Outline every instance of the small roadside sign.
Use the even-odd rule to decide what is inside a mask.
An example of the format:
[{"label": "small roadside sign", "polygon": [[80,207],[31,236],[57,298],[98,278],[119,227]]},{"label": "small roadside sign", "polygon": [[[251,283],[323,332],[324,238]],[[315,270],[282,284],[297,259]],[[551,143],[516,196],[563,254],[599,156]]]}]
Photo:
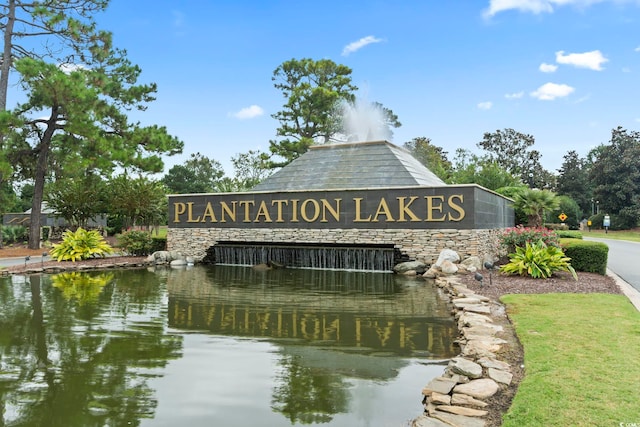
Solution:
[{"label": "small roadside sign", "polygon": [[558,217],[560,220],[564,222],[568,217],[567,216],[565,213],[561,213]]}]

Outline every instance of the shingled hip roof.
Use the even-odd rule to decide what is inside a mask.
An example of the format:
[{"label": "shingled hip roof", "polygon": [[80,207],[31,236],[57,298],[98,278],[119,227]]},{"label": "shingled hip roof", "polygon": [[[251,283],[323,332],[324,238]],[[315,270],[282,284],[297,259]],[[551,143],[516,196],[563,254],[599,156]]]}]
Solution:
[{"label": "shingled hip roof", "polygon": [[385,188],[415,186],[446,186],[444,182],[408,152],[386,141],[365,142],[323,145],[313,146],[304,154],[253,188],[252,191],[322,190],[369,188]]}]

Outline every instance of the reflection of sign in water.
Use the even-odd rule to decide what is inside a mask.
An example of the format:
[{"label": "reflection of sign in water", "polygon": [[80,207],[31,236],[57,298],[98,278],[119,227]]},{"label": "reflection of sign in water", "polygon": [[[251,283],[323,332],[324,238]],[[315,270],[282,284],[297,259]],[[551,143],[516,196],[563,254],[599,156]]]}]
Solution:
[{"label": "reflection of sign in water", "polygon": [[169,324],[172,328],[207,330],[217,334],[239,336],[263,337],[321,343],[322,345],[349,348],[366,348],[376,351],[388,351],[400,354],[408,354],[412,352],[427,352],[438,357],[446,357],[454,354],[453,344],[458,332],[452,319],[441,319],[425,317],[405,318],[392,315],[383,316],[360,313],[328,312],[311,309],[295,309],[287,310],[280,307],[272,309],[262,306],[223,304],[204,305],[169,298]]}]

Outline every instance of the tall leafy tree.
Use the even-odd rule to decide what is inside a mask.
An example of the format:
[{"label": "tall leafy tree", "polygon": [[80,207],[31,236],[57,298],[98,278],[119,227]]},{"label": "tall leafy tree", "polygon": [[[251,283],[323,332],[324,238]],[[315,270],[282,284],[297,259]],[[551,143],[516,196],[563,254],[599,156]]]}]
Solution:
[{"label": "tall leafy tree", "polygon": [[519,178],[515,177],[496,162],[486,157],[481,157],[463,149],[457,149],[454,164],[451,175],[448,182],[452,184],[465,184],[474,183],[491,190],[495,190],[505,187],[517,187],[521,185]]},{"label": "tall leafy tree", "polygon": [[404,148],[408,150],[413,156],[441,179],[446,182],[450,177],[452,172],[452,163],[448,160],[446,151],[444,151],[442,147],[439,147],[433,144],[430,138],[422,137],[418,137],[404,143]]},{"label": "tall leafy tree", "polygon": [[101,177],[94,174],[87,174],[89,175],[79,177],[59,179],[53,182],[47,187],[45,196],[48,206],[73,226],[86,227],[89,220],[94,219],[99,215],[107,212],[108,203],[106,199],[106,183]]},{"label": "tall leafy tree", "polygon": [[594,198],[600,201],[600,206],[606,213],[620,215],[618,221],[622,221],[626,227],[635,227],[640,219],[640,132],[628,130],[618,127],[612,130],[610,143],[602,146],[593,152],[595,159],[590,170],[589,177],[593,184]]},{"label": "tall leafy tree", "polygon": [[557,190],[558,194],[568,196],[576,202],[580,208],[582,214],[590,212],[590,201],[592,197],[585,160],[581,158],[575,150],[571,150],[565,154],[563,163],[558,171],[559,175],[557,181]]},{"label": "tall leafy tree", "polygon": [[551,178],[551,174],[545,171],[540,162],[540,153],[532,148],[535,143],[535,139],[532,135],[524,134],[509,128],[501,130],[497,130],[492,133],[488,132],[484,133],[483,140],[478,143],[477,146],[485,151],[487,159],[496,163],[511,174],[518,177],[531,188],[547,188],[553,184],[547,181]]},{"label": "tall leafy tree", "polygon": [[143,176],[133,178],[126,174],[113,177],[108,183],[109,214],[121,219],[125,227],[143,226],[148,228],[152,226],[157,226],[166,222],[168,203],[166,196],[166,189],[162,183]]},{"label": "tall leafy tree", "polygon": [[340,101],[354,102],[355,98],[354,93],[358,88],[352,84],[351,77],[352,70],[348,67],[326,59],[315,61],[308,58],[298,60],[294,59],[286,61],[275,69],[272,78],[275,88],[281,91],[285,99],[282,110],[272,115],[280,124],[276,133],[283,139],[270,141],[270,150],[272,155],[283,160],[271,160],[269,166],[273,168],[284,166],[304,153],[315,141],[325,143],[341,130]]},{"label": "tall leafy tree", "polygon": [[199,153],[192,153],[189,159],[182,165],[176,165],[172,167],[162,179],[162,181],[172,193],[180,194],[195,193],[210,193],[215,191],[224,174],[223,166],[218,161],[209,158]]},{"label": "tall leafy tree", "polygon": [[272,174],[273,170],[268,168],[265,162],[265,154],[255,150],[250,150],[247,152],[238,154],[231,159],[235,173],[234,179],[239,185],[239,189],[247,190],[253,187]]},{"label": "tall leafy tree", "polygon": [[24,177],[33,180],[34,186],[29,244],[30,248],[37,248],[39,244],[40,217],[45,181],[50,171],[50,155],[61,147],[73,148],[74,168],[100,172],[108,176],[117,167],[157,173],[163,169],[162,155],[180,153],[183,146],[182,142],[167,133],[164,127],[153,126],[143,127],[138,124],[129,122],[125,111],[132,109],[144,110],[148,102],[152,101],[156,88],[155,84],[140,85],[136,83],[141,70],[127,59],[124,52],[112,48],[109,43],[94,45],[91,67],[62,67],[31,58],[17,60],[15,65],[22,78],[22,83],[27,99],[12,111],[0,113],[0,128],[9,133],[14,149],[12,154],[15,163],[21,166]]}]

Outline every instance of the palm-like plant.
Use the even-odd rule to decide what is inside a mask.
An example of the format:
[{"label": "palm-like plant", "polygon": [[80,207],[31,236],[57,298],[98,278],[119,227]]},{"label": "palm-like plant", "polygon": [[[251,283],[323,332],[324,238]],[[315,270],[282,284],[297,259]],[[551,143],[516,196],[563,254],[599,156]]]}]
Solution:
[{"label": "palm-like plant", "polygon": [[548,210],[555,210],[559,205],[559,201],[555,193],[548,190],[528,189],[524,189],[516,194],[514,197],[514,208],[520,210],[526,214],[528,219],[527,226],[534,227],[541,227],[543,224],[544,212]]}]

